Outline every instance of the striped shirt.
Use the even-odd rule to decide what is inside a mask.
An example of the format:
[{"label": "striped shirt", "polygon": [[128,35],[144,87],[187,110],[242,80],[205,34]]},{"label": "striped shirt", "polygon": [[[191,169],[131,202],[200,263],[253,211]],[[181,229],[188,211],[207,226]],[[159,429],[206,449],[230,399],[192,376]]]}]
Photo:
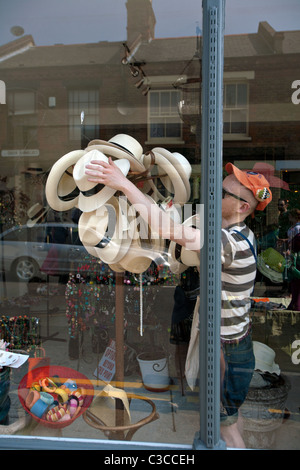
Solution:
[{"label": "striped shirt", "polygon": [[222,230],[222,247],[221,251],[222,261],[222,273],[221,277],[222,283],[221,308],[221,340],[225,342],[240,339],[248,333],[250,322],[249,312],[251,305],[250,297],[253,290],[256,274],[256,262],[248,242],[239,234],[234,231],[242,232],[245,237],[250,241],[256,251],[256,244],[253,232],[242,222],[233,225]]}]

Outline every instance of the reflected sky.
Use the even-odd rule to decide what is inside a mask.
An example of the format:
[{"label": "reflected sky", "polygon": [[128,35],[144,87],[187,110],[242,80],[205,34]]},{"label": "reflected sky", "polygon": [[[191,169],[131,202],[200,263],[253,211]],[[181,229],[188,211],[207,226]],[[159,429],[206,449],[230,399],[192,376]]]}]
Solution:
[{"label": "reflected sky", "polygon": [[[38,46],[42,45],[88,43],[103,41],[121,41],[126,40],[127,11],[126,6],[126,0],[50,0],[0,0],[0,44],[4,44],[17,38],[22,31],[11,29],[15,26],[20,26],[26,34],[31,34]],[[257,33],[259,21],[268,21],[273,28],[278,31],[299,29],[300,7],[300,0],[226,0],[225,34]],[[202,28],[202,0],[152,0],[153,7],[156,17],[155,38],[194,36],[198,25]]]}]

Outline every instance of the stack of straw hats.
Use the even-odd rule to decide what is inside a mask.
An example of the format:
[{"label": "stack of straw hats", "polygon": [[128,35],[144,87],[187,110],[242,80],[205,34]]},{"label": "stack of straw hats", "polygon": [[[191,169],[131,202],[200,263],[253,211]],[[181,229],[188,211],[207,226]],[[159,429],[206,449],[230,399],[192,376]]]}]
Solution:
[{"label": "stack of straw hats", "polygon": [[[118,134],[108,141],[94,140],[89,143],[86,149],[71,151],[59,159],[52,167],[47,179],[45,191],[49,206],[56,211],[67,211],[76,207],[82,212],[78,222],[79,237],[88,252],[110,266],[116,272],[129,271],[133,273],[141,273],[147,270],[152,261],[164,262],[165,241],[152,231],[122,194],[106,186],[90,182],[85,174],[85,166],[92,160],[108,161],[108,157],[112,158],[125,176],[130,178],[155,204],[160,204],[166,200],[166,196],[162,194],[154,183],[154,177],[164,188],[163,192],[171,196],[172,203],[162,205],[172,218],[180,222],[179,212],[175,209],[187,203],[190,197],[190,183],[191,167],[187,159],[178,153],[172,153],[165,149],[158,147],[145,154],[142,147],[137,140],[127,134]],[[180,264],[176,259],[172,243],[169,248],[167,261],[174,272],[181,272],[189,266],[199,264],[198,255],[184,250]],[[194,219],[184,222],[189,225],[194,225]]]}]

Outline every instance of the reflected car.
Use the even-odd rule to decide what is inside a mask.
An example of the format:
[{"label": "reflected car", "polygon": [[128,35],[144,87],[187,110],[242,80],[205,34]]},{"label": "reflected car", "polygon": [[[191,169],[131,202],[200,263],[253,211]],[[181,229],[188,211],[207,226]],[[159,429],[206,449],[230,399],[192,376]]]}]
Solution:
[{"label": "reflected car", "polygon": [[59,223],[41,223],[30,227],[26,225],[14,227],[0,234],[0,253],[1,259],[0,266],[0,270],[5,273],[7,278],[21,281],[28,282],[35,278],[45,279],[47,275],[60,275],[67,274],[71,272],[77,272],[80,267],[90,261],[102,263],[97,259],[88,254],[81,242],[78,235],[78,227],[76,224],[68,223],[63,224]]}]

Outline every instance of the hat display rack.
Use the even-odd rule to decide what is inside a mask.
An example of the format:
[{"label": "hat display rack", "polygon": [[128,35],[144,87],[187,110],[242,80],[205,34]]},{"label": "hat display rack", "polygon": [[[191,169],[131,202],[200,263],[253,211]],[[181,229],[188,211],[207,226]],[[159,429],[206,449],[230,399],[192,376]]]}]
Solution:
[{"label": "hat display rack", "polygon": [[[114,162],[129,179],[156,204],[165,209],[172,218],[178,217],[175,207],[182,207],[190,199],[190,183],[191,167],[187,159],[179,153],[156,147],[146,154],[137,140],[127,134],[119,134],[107,141],[97,139],[90,141],[85,149],[71,151],[57,160],[50,170],[46,183],[45,191],[47,202],[53,210],[61,212],[79,207],[81,214],[78,223],[80,240],[90,254],[99,258],[115,272],[128,271],[137,274],[144,273],[152,261],[167,255],[167,263],[171,268],[177,260],[172,258],[172,251],[167,252],[164,239],[159,238],[156,233],[152,235],[149,227],[143,227],[149,236],[143,237],[139,236],[144,222],[140,220],[139,215],[123,196],[113,189],[90,182],[85,174],[85,165],[94,160],[107,161],[110,156]],[[195,264],[199,260],[195,256]]]},{"label": "hat display rack", "polygon": [[[115,273],[115,326],[116,358],[115,383],[123,389],[124,377],[124,276],[126,271],[139,276],[140,298],[140,335],[143,336],[143,319],[142,274],[148,269],[152,262],[169,266],[172,272],[177,273],[175,260],[170,259],[171,254],[166,250],[165,240],[152,233],[150,227],[142,221],[133,206],[126,201],[124,195],[110,188],[90,182],[85,174],[85,165],[92,160],[108,161],[109,156],[127,178],[173,218],[179,217],[174,207],[181,206],[188,202],[190,195],[189,178],[191,174],[191,167],[185,156],[157,147],[146,153],[138,141],[127,134],[119,134],[106,141],[98,139],[90,141],[85,149],[71,151],[57,160],[51,168],[46,182],[45,193],[48,204],[54,210],[60,212],[78,208],[81,212],[78,222],[80,240],[88,252],[109,266]],[[117,421],[123,420],[124,410],[116,403]],[[147,236],[143,237],[142,230],[146,230]],[[159,183],[159,187],[155,185],[155,181]]]}]

